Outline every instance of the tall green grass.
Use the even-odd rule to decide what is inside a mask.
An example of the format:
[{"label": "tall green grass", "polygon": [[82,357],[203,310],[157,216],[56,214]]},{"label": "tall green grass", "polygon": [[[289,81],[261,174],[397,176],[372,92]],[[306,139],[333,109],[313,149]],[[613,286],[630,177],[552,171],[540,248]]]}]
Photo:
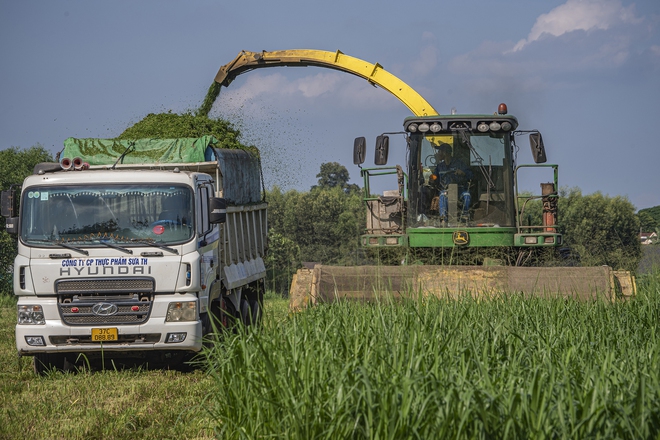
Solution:
[{"label": "tall green grass", "polygon": [[515,295],[481,303],[469,298],[453,301],[432,299],[367,305],[345,302],[316,307],[281,320],[267,319],[262,329],[245,329],[225,339],[204,353],[213,385],[206,404],[222,438],[449,438],[648,438],[660,435],[660,342],[656,328],[660,314],[660,278],[657,273],[640,280],[640,292],[636,300],[615,304],[543,299],[524,299]]}]

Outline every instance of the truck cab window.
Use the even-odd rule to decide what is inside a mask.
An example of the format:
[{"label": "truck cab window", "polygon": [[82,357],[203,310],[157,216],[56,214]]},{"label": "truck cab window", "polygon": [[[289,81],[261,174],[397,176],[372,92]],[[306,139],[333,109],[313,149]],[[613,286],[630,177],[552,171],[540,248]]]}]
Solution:
[{"label": "truck cab window", "polygon": [[28,245],[32,244],[41,246],[48,243],[69,242],[89,243],[93,245],[101,240],[125,244],[147,240],[162,243],[180,243],[191,239],[193,232],[192,191],[189,187],[168,185],[106,185],[97,187],[90,186],[50,186],[46,188],[34,187],[26,192],[27,196],[22,205],[23,219],[30,219],[22,224],[21,239]]},{"label": "truck cab window", "polygon": [[210,195],[209,189],[207,186],[203,186],[197,189],[198,197],[198,214],[197,231],[198,235],[203,235],[211,229],[211,225],[209,219],[209,215],[208,202]]}]

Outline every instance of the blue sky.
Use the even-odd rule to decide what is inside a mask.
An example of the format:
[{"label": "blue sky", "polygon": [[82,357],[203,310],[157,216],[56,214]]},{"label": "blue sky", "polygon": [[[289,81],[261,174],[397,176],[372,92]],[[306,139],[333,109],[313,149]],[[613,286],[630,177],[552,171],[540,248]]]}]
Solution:
[{"label": "blue sky", "polygon": [[[380,65],[418,90],[440,113],[491,113],[504,101],[524,129],[539,129],[543,135],[550,163],[560,164],[560,186],[579,187],[585,195],[595,192],[627,196],[638,209],[660,205],[660,144],[654,130],[660,128],[660,2],[656,0],[513,0],[415,1],[333,1],[228,2],[207,0],[19,1],[0,0],[0,149],[41,145],[53,152],[60,151],[67,137],[114,137],[149,113],[180,112],[198,108],[219,67],[229,62],[242,50],[316,49],[341,52]],[[351,75],[326,69],[289,67],[256,70],[238,77],[219,97],[210,115],[228,118],[243,132],[244,142],[257,145],[263,151],[266,185],[305,190],[314,184],[321,162],[337,161],[346,166],[357,184],[360,172],[352,163],[353,138],[366,135],[370,151],[378,134],[400,130],[409,110],[389,93]],[[405,162],[405,153],[401,140],[392,140],[390,164]],[[532,162],[528,146],[522,142],[519,163]],[[547,177],[541,176],[524,183],[534,189]]]}]

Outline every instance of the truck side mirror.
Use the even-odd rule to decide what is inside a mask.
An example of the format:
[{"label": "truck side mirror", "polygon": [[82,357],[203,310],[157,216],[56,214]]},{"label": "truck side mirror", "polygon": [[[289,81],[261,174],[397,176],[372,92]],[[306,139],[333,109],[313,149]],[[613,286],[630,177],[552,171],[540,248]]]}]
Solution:
[{"label": "truck side mirror", "polygon": [[353,159],[355,165],[360,165],[365,162],[366,150],[366,141],[365,137],[358,137],[354,139]]},{"label": "truck side mirror", "polygon": [[535,163],[545,163],[547,160],[546,154],[541,134],[540,132],[534,132],[529,135],[530,145],[532,153]]},{"label": "truck side mirror", "polygon": [[0,201],[0,215],[6,218],[14,217],[15,205],[14,201],[15,199],[15,191],[11,189],[1,192]]},{"label": "truck side mirror", "polygon": [[226,223],[226,201],[224,198],[212,197],[209,200],[209,222],[213,224]]},{"label": "truck side mirror", "polygon": [[15,235],[18,234],[18,227],[19,217],[7,217],[6,220],[5,227],[5,231],[9,234]]},{"label": "truck side mirror", "polygon": [[17,210],[16,205],[15,190],[10,188],[9,190],[2,191],[0,195],[0,215],[6,218],[5,231],[10,234],[18,234],[18,224],[19,218],[15,216]]},{"label": "truck side mirror", "polygon": [[387,164],[389,148],[389,137],[385,135],[379,135],[376,140],[375,161],[375,165],[385,165]]}]

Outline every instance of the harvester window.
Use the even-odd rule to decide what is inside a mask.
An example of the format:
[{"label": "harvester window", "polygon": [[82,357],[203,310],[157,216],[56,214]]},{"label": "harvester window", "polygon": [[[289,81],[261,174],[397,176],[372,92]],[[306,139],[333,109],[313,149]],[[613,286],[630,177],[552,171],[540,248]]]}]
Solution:
[{"label": "harvester window", "polygon": [[[511,184],[512,180],[508,154],[509,150],[507,134],[498,135],[467,131],[457,131],[450,134],[428,134],[421,136],[413,136],[411,140],[411,151],[415,151],[417,159],[411,168],[411,187],[418,200],[411,203],[410,222],[421,227],[468,226],[485,226],[490,225],[513,226]],[[449,165],[437,165],[445,160],[445,156],[434,154],[440,145],[444,149],[450,149]]]}]

